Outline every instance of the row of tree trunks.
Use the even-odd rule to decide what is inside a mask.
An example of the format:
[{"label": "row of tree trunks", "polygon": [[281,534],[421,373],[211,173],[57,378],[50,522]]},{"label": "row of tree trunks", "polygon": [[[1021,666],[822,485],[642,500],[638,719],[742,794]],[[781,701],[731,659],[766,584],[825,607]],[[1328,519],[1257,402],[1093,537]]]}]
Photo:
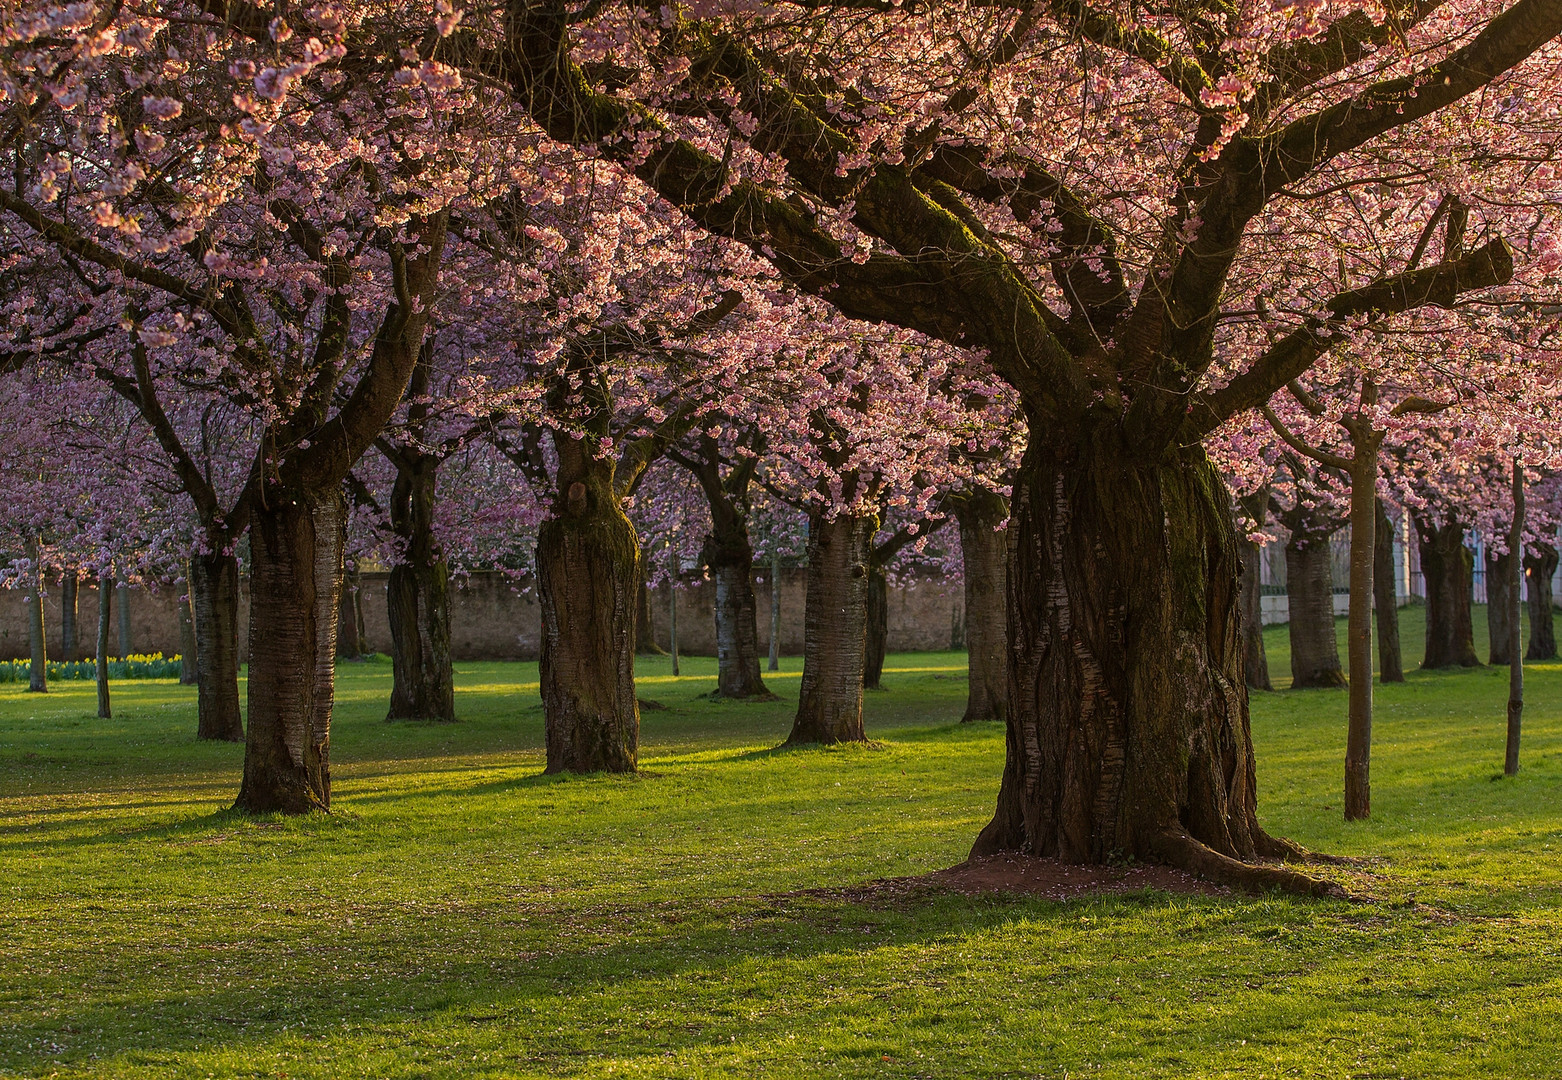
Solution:
[{"label": "row of tree trunks", "polygon": [[1007,720],[1007,673],[1006,668],[1007,616],[1008,502],[1002,496],[979,489],[953,504],[962,548],[966,647],[968,651],[968,699],[962,723]]},{"label": "row of tree trunks", "polygon": [[236,806],[246,811],[299,813],[330,808],[329,732],[332,710],[346,515],[342,492],[334,485],[323,491],[304,491],[254,511],[249,532],[252,558],[250,663],[247,738],[243,778]]},{"label": "row of tree trunks", "polygon": [[1426,636],[1423,669],[1479,666],[1473,642],[1472,599],[1473,556],[1464,543],[1465,527],[1453,518],[1441,524],[1426,516],[1413,513],[1412,520],[1416,533],[1427,601]]},{"label": "row of tree trunks", "polygon": [[1256,773],[1244,687],[1238,542],[1227,488],[1198,445],[1172,448],[1150,461],[1138,456],[1106,428],[1075,445],[1052,446],[1034,435],[1015,483],[1008,588],[1009,710],[1006,763],[994,817],[974,843],[973,857],[1004,850],[1092,863],[1129,855],[1163,860],[1234,884],[1324,893],[1332,886],[1288,871],[1250,864],[1252,859],[1300,855],[1299,849],[1269,837],[1256,822]]}]

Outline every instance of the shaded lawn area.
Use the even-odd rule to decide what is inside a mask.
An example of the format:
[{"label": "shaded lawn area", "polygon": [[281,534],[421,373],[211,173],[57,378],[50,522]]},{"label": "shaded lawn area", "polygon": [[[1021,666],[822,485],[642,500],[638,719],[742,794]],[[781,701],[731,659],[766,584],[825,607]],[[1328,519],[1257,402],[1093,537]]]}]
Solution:
[{"label": "shaded lawn area", "polygon": [[[1379,694],[1371,823],[1340,822],[1345,691],[1278,692],[1254,697],[1263,823],[1319,850],[1383,858],[1353,884],[1378,899],[1370,904],[1154,894],[1063,903],[1018,898],[801,893],[940,869],[959,861],[991,810],[1004,753],[1000,725],[962,726],[964,654],[892,655],[883,692],[867,696],[872,749],[771,751],[788,731],[801,660],[785,659],[775,705],[709,703],[714,661],[690,658],[676,681],[665,659],[641,659],[641,693],[670,707],[644,714],[640,777],[543,778],[535,664],[458,664],[458,726],[384,724],[389,664],[344,664],[333,743],[335,813],[306,821],[233,816],[241,748],[194,743],[194,689],[167,682],[118,684],[113,722],[95,721],[91,683],[59,684],[47,699],[0,689],[0,1075],[178,1077],[855,1076],[868,1077],[1409,1077],[1558,1075],[1562,1047],[1562,665],[1531,665],[1523,774],[1500,782],[1506,677],[1492,670],[1420,674]],[[1412,612],[1405,628],[1407,660],[1419,659],[1419,623]],[[1286,676],[1280,627],[1269,632],[1273,672]]]}]

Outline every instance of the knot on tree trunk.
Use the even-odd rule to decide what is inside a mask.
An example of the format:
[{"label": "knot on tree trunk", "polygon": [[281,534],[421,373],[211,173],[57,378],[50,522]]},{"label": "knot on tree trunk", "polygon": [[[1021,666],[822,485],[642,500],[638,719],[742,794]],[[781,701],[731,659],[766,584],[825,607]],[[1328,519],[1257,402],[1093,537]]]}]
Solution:
[{"label": "knot on tree trunk", "polygon": [[568,513],[573,516],[581,516],[586,513],[589,506],[586,487],[583,482],[575,481],[568,489],[566,499],[566,508]]}]

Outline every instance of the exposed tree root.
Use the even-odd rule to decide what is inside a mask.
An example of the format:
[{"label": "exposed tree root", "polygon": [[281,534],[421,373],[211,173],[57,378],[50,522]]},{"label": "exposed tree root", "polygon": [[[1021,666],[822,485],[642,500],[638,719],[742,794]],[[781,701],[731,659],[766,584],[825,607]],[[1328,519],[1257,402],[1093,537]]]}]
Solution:
[{"label": "exposed tree root", "polygon": [[1354,866],[1366,865],[1367,860],[1343,856],[1330,855],[1311,851],[1285,838],[1274,837],[1260,830],[1255,840],[1259,857],[1277,859],[1292,863],[1319,865]]},{"label": "exposed tree root", "polygon": [[[1294,894],[1337,899],[1354,899],[1350,893],[1337,883],[1303,874],[1286,868],[1247,863],[1223,855],[1180,830],[1169,830],[1156,836],[1152,842],[1153,852],[1167,863],[1216,883],[1254,893],[1280,891]],[[1303,850],[1291,845],[1298,853]]]}]

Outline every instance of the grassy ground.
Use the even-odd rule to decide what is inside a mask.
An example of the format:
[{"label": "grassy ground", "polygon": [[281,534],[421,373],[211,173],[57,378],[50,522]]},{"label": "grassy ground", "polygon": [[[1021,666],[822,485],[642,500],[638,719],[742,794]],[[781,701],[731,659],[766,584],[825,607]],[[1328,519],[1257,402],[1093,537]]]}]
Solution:
[{"label": "grassy ground", "polygon": [[[1562,666],[1530,667],[1524,772],[1499,782],[1506,680],[1496,671],[1420,674],[1379,694],[1372,822],[1345,827],[1339,817],[1345,699],[1343,691],[1261,693],[1253,703],[1263,821],[1315,849],[1378,857],[1370,904],[1152,895],[1067,903],[938,895],[894,902],[796,892],[932,870],[958,862],[991,809],[1004,750],[997,725],[961,728],[963,655],[892,656],[886,692],[869,695],[868,724],[878,749],[772,752],[788,727],[788,705],[715,705],[697,697],[713,685],[713,662],[692,659],[676,681],[663,660],[642,663],[642,693],[671,707],[645,715],[639,778],[544,779],[534,664],[460,664],[457,726],[385,725],[388,665],[348,665],[334,737],[335,813],[311,820],[250,820],[224,810],[236,790],[240,748],[194,744],[193,690],[165,682],[120,685],[114,722],[94,721],[91,684],[63,684],[46,699],[0,690],[0,1075],[187,1077],[847,1076],[876,1077],[1536,1077],[1562,1074]],[[795,700],[796,660],[771,685]],[[1286,673],[1280,629],[1269,634],[1276,675]],[[1409,620],[1406,657],[1419,657],[1419,627]]]}]

